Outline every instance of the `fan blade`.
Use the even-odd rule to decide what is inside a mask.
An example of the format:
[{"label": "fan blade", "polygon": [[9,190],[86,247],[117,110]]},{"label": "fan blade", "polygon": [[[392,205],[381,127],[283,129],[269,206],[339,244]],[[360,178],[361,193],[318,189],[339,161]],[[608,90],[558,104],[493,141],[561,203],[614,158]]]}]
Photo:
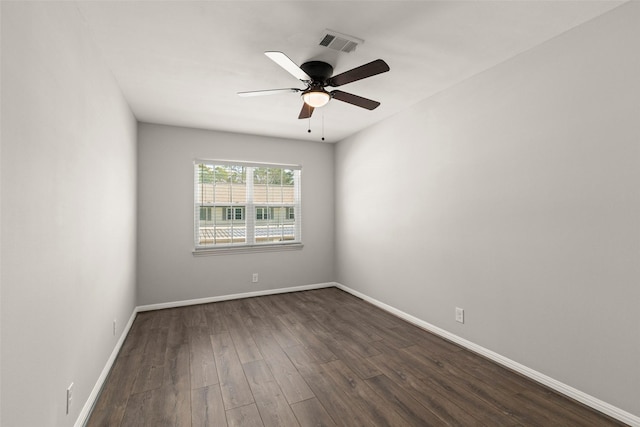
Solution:
[{"label": "fan blade", "polygon": [[310,81],[313,79],[305,72],[287,56],[283,53],[278,51],[269,51],[264,53],[268,57],[291,74],[298,79],[302,81]]},{"label": "fan blade", "polygon": [[287,88],[285,89],[278,89],[264,90],[256,91],[238,92],[237,94],[242,97],[251,97],[256,96],[271,95],[285,93],[295,93],[301,91],[301,89],[293,88]]},{"label": "fan blade", "polygon": [[390,69],[386,62],[380,59],[378,59],[369,63],[334,76],[327,80],[327,85],[329,86],[336,87],[359,80],[366,78],[389,71]]},{"label": "fan blade", "polygon": [[305,103],[303,103],[303,105],[299,115],[298,119],[306,119],[311,117],[313,113],[314,109],[314,107],[312,107]]},{"label": "fan blade", "polygon": [[338,100],[370,110],[377,108],[380,104],[379,102],[349,93],[337,90],[331,92],[332,97]]}]

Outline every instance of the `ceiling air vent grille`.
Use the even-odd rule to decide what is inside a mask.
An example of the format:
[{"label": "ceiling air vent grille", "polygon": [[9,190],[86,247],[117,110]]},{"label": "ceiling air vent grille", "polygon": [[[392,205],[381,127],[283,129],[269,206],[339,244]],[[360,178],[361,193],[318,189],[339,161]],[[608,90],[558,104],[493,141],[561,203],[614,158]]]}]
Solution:
[{"label": "ceiling air vent grille", "polygon": [[358,45],[364,43],[364,40],[351,36],[344,34],[342,34],[332,30],[326,30],[322,37],[319,45],[335,50],[348,53],[354,51]]}]

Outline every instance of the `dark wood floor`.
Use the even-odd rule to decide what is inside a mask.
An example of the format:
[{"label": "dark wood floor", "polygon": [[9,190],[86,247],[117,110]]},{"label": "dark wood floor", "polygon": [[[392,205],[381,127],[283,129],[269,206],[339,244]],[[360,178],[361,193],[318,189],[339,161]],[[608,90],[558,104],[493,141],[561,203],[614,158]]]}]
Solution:
[{"label": "dark wood floor", "polygon": [[140,313],[137,317],[109,376],[87,426],[406,426],[450,425],[473,426],[599,426],[622,425],[470,352],[407,323],[363,301],[335,288],[276,295]]}]

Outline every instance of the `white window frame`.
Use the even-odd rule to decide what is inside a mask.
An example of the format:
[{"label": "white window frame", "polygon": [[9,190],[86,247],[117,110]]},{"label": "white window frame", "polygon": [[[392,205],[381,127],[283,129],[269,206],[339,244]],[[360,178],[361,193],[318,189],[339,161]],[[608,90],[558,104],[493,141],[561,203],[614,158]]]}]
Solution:
[{"label": "white window frame", "polygon": [[[195,159],[193,163],[194,185],[194,255],[213,255],[242,252],[293,250],[302,249],[302,233],[301,196],[302,192],[301,185],[302,165],[297,165],[221,160]],[[243,205],[243,219],[246,229],[246,237],[244,243],[215,244],[203,245],[199,244],[200,225],[200,207],[206,207],[225,206],[224,218],[227,219],[227,209],[231,206],[227,203],[222,203],[218,205],[207,203],[198,203],[198,167],[202,164],[214,166],[240,166],[246,168],[246,201]],[[254,203],[253,190],[254,183],[253,174],[254,168],[274,168],[294,170],[294,204],[288,207],[294,209],[295,215],[293,226],[294,239],[277,242],[256,242],[256,206],[269,207],[265,202]],[[283,206],[280,200],[277,206]],[[236,207],[232,207],[235,216]]]}]

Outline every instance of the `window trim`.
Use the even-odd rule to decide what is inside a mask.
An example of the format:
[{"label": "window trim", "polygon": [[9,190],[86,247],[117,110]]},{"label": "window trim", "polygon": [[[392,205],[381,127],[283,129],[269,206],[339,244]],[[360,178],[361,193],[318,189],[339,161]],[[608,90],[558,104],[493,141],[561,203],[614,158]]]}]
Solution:
[{"label": "window trim", "polygon": [[269,244],[267,243],[255,245],[243,245],[214,247],[210,247],[195,249],[192,252],[193,256],[211,256],[233,254],[249,253],[272,252],[286,251],[303,250],[304,244],[300,242],[294,243],[283,243]]},{"label": "window trim", "polygon": [[[193,160],[192,171],[194,179],[194,194],[193,205],[194,211],[194,248],[192,252],[194,256],[223,254],[299,250],[303,248],[302,237],[301,215],[302,191],[301,185],[302,177],[302,165],[225,160],[197,158]],[[199,245],[199,221],[200,217],[195,215],[195,211],[204,206],[210,206],[215,209],[210,203],[198,203],[198,167],[201,164],[220,166],[239,166],[248,168],[245,181],[252,184],[247,185],[247,199],[241,208],[246,229],[246,236],[245,243],[233,243],[213,245]],[[256,208],[265,206],[264,202],[256,203],[253,199],[253,172],[254,168],[269,168],[291,170],[298,171],[294,175],[294,202],[292,206],[287,207],[287,219],[291,219],[288,214],[289,208],[297,213],[293,219],[294,231],[294,240],[288,240],[276,242],[272,241],[260,243],[255,242]],[[236,206],[227,205],[224,214],[226,219],[226,210],[231,206],[235,210]]]}]

